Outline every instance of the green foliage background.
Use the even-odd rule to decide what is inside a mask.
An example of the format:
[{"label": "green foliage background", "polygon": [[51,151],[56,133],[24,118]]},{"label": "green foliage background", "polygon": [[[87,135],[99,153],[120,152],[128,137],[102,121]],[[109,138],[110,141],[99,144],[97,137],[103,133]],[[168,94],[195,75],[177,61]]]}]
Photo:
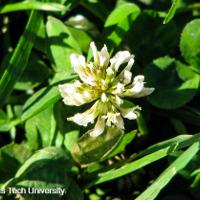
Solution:
[{"label": "green foliage background", "polygon": [[[24,1],[2,0],[0,4],[0,145],[0,185],[2,190],[9,187],[66,188],[65,196],[51,195],[32,195],[26,194],[16,195],[7,193],[0,195],[0,199],[56,199],[79,200],[86,199],[95,200],[104,199],[127,200],[132,199],[141,200],[162,199],[167,200],[179,199],[183,200],[200,199],[200,155],[199,151],[200,131],[200,28],[200,2],[193,0],[164,0],[160,1],[152,0],[109,0],[28,0]],[[146,86],[155,87],[155,92],[147,98],[134,100],[133,103],[140,105],[143,109],[139,118],[135,121],[126,121],[126,134],[113,130],[96,138],[89,138],[86,129],[66,120],[67,117],[81,111],[84,107],[70,107],[63,105],[57,86],[61,83],[71,82],[77,79],[70,64],[69,57],[71,53],[85,54],[89,61],[92,52],[88,52],[90,41],[95,41],[100,48],[104,43],[108,46],[111,55],[120,50],[128,50],[135,55],[136,60],[133,69],[134,74],[144,74],[146,79]]]}]

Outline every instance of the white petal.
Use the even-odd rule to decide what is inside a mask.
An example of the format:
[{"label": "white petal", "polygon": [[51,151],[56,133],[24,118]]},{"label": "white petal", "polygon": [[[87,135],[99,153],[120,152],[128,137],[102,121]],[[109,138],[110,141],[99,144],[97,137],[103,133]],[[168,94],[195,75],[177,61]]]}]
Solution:
[{"label": "white petal", "polygon": [[104,119],[100,117],[99,117],[96,124],[94,128],[90,133],[91,138],[92,137],[96,137],[100,135],[104,132],[105,126],[105,119]]},{"label": "white petal", "polygon": [[136,111],[135,113],[135,108],[121,108],[120,110],[123,117],[129,119],[129,120],[133,120],[137,118],[138,117],[138,113]]},{"label": "white petal", "polygon": [[109,62],[109,57],[110,59],[109,55],[106,45],[104,45],[104,46],[99,53],[100,62],[100,66],[102,67],[105,66],[106,67],[107,66]]},{"label": "white petal", "polygon": [[74,70],[79,76],[82,81],[88,84],[93,86],[96,85],[96,78],[92,70],[91,69],[91,64],[87,65],[85,59],[85,57],[81,55],[79,55],[72,53],[70,56],[71,63],[74,69]]},{"label": "white petal", "polygon": [[63,98],[64,103],[67,105],[72,105],[79,106],[83,104],[88,103],[94,100],[98,97],[98,93],[96,91],[95,92],[91,86],[86,86],[85,84],[81,83],[78,81],[74,82],[76,83],[69,83],[57,86],[59,87],[59,89],[60,93]]},{"label": "white petal", "polygon": [[128,51],[119,51],[114,57],[110,59],[111,65],[113,65],[115,69],[115,71],[118,71],[120,65],[127,62],[132,58],[135,56],[131,55]]},{"label": "white petal", "polygon": [[141,92],[143,90],[144,86],[144,76],[140,75],[139,75],[135,77],[133,82],[133,86],[131,90],[133,91],[131,92],[137,93]]},{"label": "white petal", "polygon": [[116,77],[114,75],[115,73],[112,68],[113,67],[108,67],[106,70],[106,80],[105,78],[106,83],[110,84],[108,83],[112,82],[112,80]]},{"label": "white petal", "polygon": [[120,114],[121,113],[116,113],[108,112],[110,113],[106,113],[108,114],[102,117],[103,119],[107,119],[106,124],[107,126],[111,126],[113,125],[121,129],[124,129],[124,123],[122,118]]},{"label": "white petal", "polygon": [[128,63],[127,65],[116,78],[116,80],[124,84],[125,85],[129,84],[131,81],[132,77],[132,73],[130,71],[133,64],[134,60],[135,59],[131,58]]},{"label": "white petal", "polygon": [[124,103],[123,102],[123,101],[119,96],[115,95],[117,96],[115,97],[117,105],[119,106]]},{"label": "white petal", "polygon": [[122,94],[125,88],[123,84],[121,83],[117,83],[116,88],[116,89],[112,91],[112,94],[118,94],[118,95]]},{"label": "white petal", "polygon": [[128,63],[126,67],[124,68],[129,71],[130,71],[132,67],[132,66],[134,63],[134,58],[131,58]]},{"label": "white petal", "polygon": [[68,121],[72,121],[82,126],[86,126],[85,127],[89,124],[87,123],[94,123],[95,116],[92,114],[84,113],[80,114],[82,113],[79,113],[77,114],[72,117],[67,118]]},{"label": "white petal", "polygon": [[96,76],[90,72],[88,72],[88,73],[83,71],[83,72],[79,74],[80,79],[85,83],[92,86],[96,86]]},{"label": "white petal", "polygon": [[114,75],[114,72],[112,68],[110,67],[109,66],[106,70],[108,76],[110,76]]},{"label": "white petal", "polygon": [[142,75],[138,75],[134,77],[134,84],[138,82],[144,82],[144,76]]},{"label": "white petal", "polygon": [[124,122],[122,117],[121,116],[120,114],[118,117],[117,115],[117,122],[115,124],[118,128],[123,129],[124,129]]},{"label": "white petal", "polygon": [[70,56],[70,60],[73,68],[74,68],[75,72],[79,71],[79,69],[85,66],[86,66],[85,56],[84,58],[84,56],[72,53]]},{"label": "white petal", "polygon": [[130,83],[131,82],[132,74],[130,71],[126,70],[124,70],[124,78],[123,83],[126,85]]},{"label": "white petal", "polygon": [[102,93],[101,97],[101,101],[105,103],[106,101],[107,103],[108,99],[105,93]]},{"label": "white petal", "polygon": [[99,55],[97,49],[97,48],[94,42],[91,42],[90,45],[91,48],[93,53],[94,61],[98,66],[99,64]]},{"label": "white petal", "polygon": [[144,87],[142,91],[134,95],[135,99],[136,98],[147,96],[151,94],[155,89],[153,88],[146,88]]},{"label": "white petal", "polygon": [[72,117],[66,118],[70,121],[72,121],[82,126],[87,126],[89,122],[90,123],[94,123],[94,121],[97,117],[99,114],[99,101],[97,101],[91,108],[82,113],[78,113],[76,114]]},{"label": "white petal", "polygon": [[82,83],[78,80],[77,80],[73,83],[75,87],[80,87],[78,88],[82,87]]}]

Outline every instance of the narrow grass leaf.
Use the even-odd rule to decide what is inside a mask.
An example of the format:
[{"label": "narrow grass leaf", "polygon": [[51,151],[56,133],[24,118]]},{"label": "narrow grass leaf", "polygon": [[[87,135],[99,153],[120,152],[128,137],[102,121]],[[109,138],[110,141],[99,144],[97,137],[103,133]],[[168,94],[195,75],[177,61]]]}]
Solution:
[{"label": "narrow grass leaf", "polygon": [[143,192],[140,196],[135,199],[137,200],[152,200],[156,198],[156,197],[160,192],[179,171],[185,167],[196,154],[199,150],[199,142],[196,142],[192,145],[175,160],[160,176],[156,179],[154,183]]},{"label": "narrow grass leaf", "polygon": [[163,22],[163,24],[166,24],[170,22],[174,16],[178,6],[179,2],[179,0],[173,0],[173,2],[165,18]]},{"label": "narrow grass leaf", "polygon": [[51,11],[66,11],[67,9],[68,8],[63,5],[58,3],[54,3],[48,2],[48,3],[36,1],[24,1],[15,3],[8,4],[4,5],[6,6],[0,7],[0,14],[2,14],[12,12],[24,10],[34,10]]},{"label": "narrow grass leaf", "polygon": [[193,144],[199,141],[200,137],[200,133],[195,135],[181,135],[176,137],[156,144],[151,146],[137,155],[135,156],[134,154],[133,158],[129,158],[131,159],[137,159],[131,162],[129,160],[125,165],[123,164],[120,168],[118,163],[112,165],[105,169],[102,169],[101,172],[100,172],[96,174],[95,172],[96,178],[96,179],[90,183],[89,182],[89,186],[95,185],[101,183],[106,182],[133,172],[151,163],[161,159],[165,157],[170,153],[182,148],[184,148]]},{"label": "narrow grass leaf", "polygon": [[168,154],[170,147],[166,147],[164,148],[146,156],[142,157],[142,158],[135,161],[127,164],[117,169],[114,169],[114,168],[108,171],[100,173],[98,173],[97,178],[91,185],[94,185],[109,181],[125,175],[135,171],[149,164],[161,159],[162,158],[168,155]]},{"label": "narrow grass leaf", "polygon": [[0,80],[0,92],[1,90],[0,97],[0,105],[4,102],[6,98],[12,91],[16,82],[17,82],[25,69],[32,49],[35,37],[36,37],[38,28],[37,28],[40,24],[42,20],[42,16],[37,11],[33,11],[30,16],[29,19],[28,23],[23,34],[20,39],[8,64]]}]

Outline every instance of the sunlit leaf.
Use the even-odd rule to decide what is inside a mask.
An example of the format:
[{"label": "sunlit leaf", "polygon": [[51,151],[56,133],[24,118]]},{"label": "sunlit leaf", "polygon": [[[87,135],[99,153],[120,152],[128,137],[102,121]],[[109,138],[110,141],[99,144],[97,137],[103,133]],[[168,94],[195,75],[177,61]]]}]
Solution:
[{"label": "sunlit leaf", "polygon": [[104,27],[105,27],[105,31],[107,38],[107,42],[112,48],[118,46],[121,42],[122,41],[125,34],[130,28],[132,25],[134,21],[140,13],[140,9],[136,4],[130,3],[126,3],[119,6],[112,12],[111,12],[106,21]]},{"label": "sunlit leaf", "polygon": [[68,9],[64,5],[56,3],[47,3],[36,1],[27,1],[29,0],[15,3],[8,4],[2,7],[0,7],[0,12],[1,14],[5,13],[18,11],[25,10],[35,10],[52,11],[65,11]]},{"label": "sunlit leaf", "polygon": [[195,19],[190,22],[185,26],[181,35],[180,45],[180,49],[183,56],[187,62],[193,66],[200,72],[200,27],[200,19]]}]

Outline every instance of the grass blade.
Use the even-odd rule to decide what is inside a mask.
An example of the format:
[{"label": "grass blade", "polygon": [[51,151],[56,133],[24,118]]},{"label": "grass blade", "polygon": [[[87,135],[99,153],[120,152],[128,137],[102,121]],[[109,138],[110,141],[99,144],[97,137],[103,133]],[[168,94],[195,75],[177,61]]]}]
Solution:
[{"label": "grass blade", "polygon": [[155,182],[138,197],[137,196],[136,200],[152,200],[156,198],[156,197],[160,192],[178,172],[185,167],[196,154],[199,150],[199,142],[196,142],[192,145],[175,160],[163,173],[159,176]]},{"label": "grass blade", "polygon": [[2,14],[12,12],[24,10],[34,10],[51,11],[66,11],[67,7],[64,6],[64,5],[56,3],[47,3],[35,1],[22,1],[24,2],[20,2],[9,4],[8,4],[0,8],[0,14]]},{"label": "grass blade", "polygon": [[92,185],[94,185],[109,181],[117,178],[132,172],[137,170],[145,166],[162,158],[168,155],[168,154],[170,147],[166,147],[164,148],[146,156],[133,162],[127,164],[117,169],[112,169],[106,172],[98,173],[98,177],[96,181],[92,182],[91,186]]},{"label": "grass blade", "polygon": [[3,73],[1,78],[0,81],[0,89],[1,93],[0,94],[0,104],[2,104],[7,96],[11,93],[13,89],[15,84],[19,79],[27,65],[28,60],[32,49],[35,37],[36,37],[38,28],[42,20],[42,16],[36,11],[32,11],[31,15],[30,16],[26,27],[24,32],[19,41],[9,62],[7,67]]},{"label": "grass blade", "polygon": [[90,177],[96,176],[97,177],[95,180],[88,184],[89,187],[93,185],[94,185],[109,181],[128,174],[133,172],[151,163],[161,159],[165,157],[170,153],[182,148],[184,148],[193,144],[199,141],[200,135],[200,134],[197,134],[193,136],[191,135],[181,135],[177,137],[159,143],[151,146],[134,157],[135,160],[126,164],[121,166],[123,167],[119,167],[118,163],[114,164],[108,168],[104,169],[97,173],[89,175],[86,179]]},{"label": "grass blade", "polygon": [[174,16],[179,3],[179,0],[173,0],[173,2],[165,18],[163,22],[163,24],[165,24],[169,23]]}]

